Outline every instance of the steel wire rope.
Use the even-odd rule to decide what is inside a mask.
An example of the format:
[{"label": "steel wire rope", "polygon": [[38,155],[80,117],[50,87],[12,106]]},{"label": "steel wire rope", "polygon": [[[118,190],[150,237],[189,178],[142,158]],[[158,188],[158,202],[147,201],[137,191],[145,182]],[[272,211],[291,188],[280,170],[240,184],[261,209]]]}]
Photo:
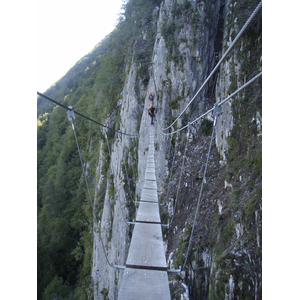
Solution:
[{"label": "steel wire rope", "polygon": [[108,149],[111,160],[112,159],[111,155],[111,151],[110,150],[108,138],[106,133],[105,131],[105,135]]},{"label": "steel wire rope", "polygon": [[180,175],[179,182],[178,184],[176,197],[174,205],[172,219],[170,220],[172,221],[167,224],[162,224],[162,226],[167,227],[169,227],[172,223],[173,222],[176,211],[176,208],[178,200],[179,192],[181,183],[182,175],[184,169],[184,165],[186,156],[187,147],[189,139],[189,136],[190,130],[188,130],[187,137],[186,146],[185,144],[185,149],[183,157],[182,165]]},{"label": "steel wire rope", "polygon": [[[220,106],[222,105],[233,97],[249,85],[260,77],[262,76],[262,72],[260,72],[254,77],[226,98],[219,103],[218,106]],[[194,120],[188,123],[191,125],[196,122],[210,113],[214,110],[214,107],[213,107],[200,116]],[[181,128],[176,130],[169,133],[165,133],[161,131],[160,131],[163,135],[167,136],[185,129],[189,126],[187,125],[186,125]]]},{"label": "steel wire rope", "polygon": [[[168,187],[166,199],[167,201],[169,194],[170,188],[170,184],[172,176],[174,164],[176,155],[176,145],[174,148],[174,153],[173,157],[171,170],[169,182]],[[171,152],[171,148],[170,146],[170,150],[169,157]]]},{"label": "steel wire rope", "polygon": [[72,123],[72,127],[74,132],[76,142],[79,154],[81,164],[83,173],[85,180],[92,209],[93,212],[94,224],[96,223],[97,224],[96,229],[98,229],[99,239],[100,239],[107,263],[113,268],[118,269],[125,269],[125,266],[120,266],[114,265],[114,264],[109,262],[107,254],[105,250],[104,244],[101,235],[101,231],[97,220],[93,203],[89,187],[87,180],[83,163],[80,150],[76,133],[75,126],[73,121],[73,117],[70,117]]},{"label": "steel wire rope", "polygon": [[[124,216],[124,212],[126,204],[124,202],[122,206],[120,203],[120,209],[122,213],[121,214],[123,218],[125,224],[126,223],[127,225],[127,219],[125,215]],[[118,190],[120,191],[122,188],[121,186]]]},{"label": "steel wire rope", "polygon": [[154,71],[153,64],[151,64],[152,70],[152,74],[155,88],[155,92],[157,97],[157,110],[158,108],[158,102],[159,96],[157,91],[155,79],[154,75]]},{"label": "steel wire rope", "polygon": [[[108,138],[106,132],[106,128],[102,128],[104,129],[105,136],[107,141],[107,145],[109,152],[111,160],[112,162],[111,150],[110,150]],[[125,208],[125,206],[122,207],[120,203],[120,207],[124,221],[127,225],[128,223],[127,219],[124,214],[123,208]],[[114,177],[114,173],[112,167],[111,170],[112,174]],[[126,169],[126,164],[125,167]],[[127,179],[128,181],[128,178]]]},{"label": "steel wire rope", "polygon": [[199,89],[194,96],[183,110],[178,116],[172,124],[165,128],[162,128],[163,131],[168,129],[177,122],[177,121],[195,99],[206,84],[226,57],[238,40],[243,33],[249,25],[252,20],[255,16],[262,5],[262,0],[257,6],[240,31],[222,57],[214,68],[210,74]]},{"label": "steel wire rope", "polygon": [[131,196],[131,191],[130,187],[128,174],[126,164],[124,164],[125,168],[126,177],[127,179],[127,183],[129,190],[129,194],[132,202],[136,202],[133,200],[132,194]]},{"label": "steel wire rope", "polygon": [[64,108],[68,111],[73,110],[75,114],[76,114],[95,123],[103,127],[113,131],[119,133],[123,135],[135,137],[139,136],[138,135],[134,135],[125,133],[120,131],[114,130],[116,129],[111,128],[104,124],[98,122],[76,111],[72,107],[72,106],[67,107],[64,105],[58,102],[43,94],[39,92],[37,92],[38,95],[45,98],[46,99]]},{"label": "steel wire rope", "polygon": [[[104,131],[107,143],[108,150],[111,158],[112,160],[111,151],[109,145],[108,137],[107,136],[106,132],[106,128],[104,128]],[[125,168],[127,179],[128,184],[129,188],[130,191],[130,189],[128,177],[126,166],[126,165],[125,163]],[[122,210],[123,217],[125,221],[126,223],[127,221],[125,215],[124,217],[124,213]],[[132,201],[133,201],[132,198],[131,193],[130,196]],[[113,173],[113,169],[112,172],[113,176],[114,175]]]},{"label": "steel wire rope", "polygon": [[[136,201],[137,200],[133,200],[131,193],[130,185],[129,182],[129,178],[128,176],[126,164],[125,165],[125,171],[127,179],[127,183],[129,191],[129,193],[132,203],[135,203],[135,206],[137,203],[141,203]],[[134,224],[137,222],[131,221],[126,221],[128,225],[129,224]]]},{"label": "steel wire rope", "polygon": [[217,120],[219,114],[217,113],[215,116],[215,118],[213,126],[213,130],[210,142],[209,150],[207,156],[206,165],[205,163],[205,168],[201,185],[201,187],[198,200],[197,202],[197,206],[193,224],[191,234],[189,239],[189,243],[187,251],[185,257],[185,261],[183,266],[181,270],[185,269],[185,268],[189,254],[191,244],[193,236],[195,226],[198,213],[198,210],[201,203],[203,187],[204,186],[204,182],[206,183],[205,177],[207,169],[209,159],[212,145],[215,129],[216,124]]},{"label": "steel wire rope", "polygon": [[134,201],[135,204],[138,203],[137,201],[133,200],[133,197],[131,193],[131,189],[130,187],[128,174],[126,164],[124,164],[125,168],[125,171],[127,180],[127,184],[129,191],[130,198],[133,204]]},{"label": "steel wire rope", "polygon": [[[167,201],[169,197],[170,188],[170,186],[173,170],[175,160],[176,152],[176,147],[174,150],[174,154],[172,164],[170,176],[168,187],[166,198]],[[168,226],[172,223],[167,223],[169,224],[162,224],[163,227],[170,227]],[[173,214],[174,216],[174,211]]]}]

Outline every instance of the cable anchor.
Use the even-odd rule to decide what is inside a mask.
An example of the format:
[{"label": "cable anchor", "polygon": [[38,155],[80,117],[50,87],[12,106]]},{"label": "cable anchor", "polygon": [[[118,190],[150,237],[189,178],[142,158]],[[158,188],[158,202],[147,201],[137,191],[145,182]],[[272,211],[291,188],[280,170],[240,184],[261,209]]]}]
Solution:
[{"label": "cable anchor", "polygon": [[73,130],[75,130],[74,127],[73,119],[74,120],[75,120],[75,116],[74,109],[72,106],[68,106],[68,110],[69,109],[67,112],[68,120],[72,122],[72,126]]},{"label": "cable anchor", "polygon": [[68,106],[68,110],[69,109],[67,112],[68,120],[71,121],[72,119],[75,120],[75,116],[74,109],[72,106]]},{"label": "cable anchor", "polygon": [[214,113],[213,113],[215,117],[214,123],[214,127],[216,125],[217,119],[221,114],[222,108],[221,110],[221,106],[219,106],[220,102],[216,102],[214,109]]},{"label": "cable anchor", "polygon": [[103,127],[103,131],[106,135],[107,129],[107,127],[105,123],[104,123]]}]

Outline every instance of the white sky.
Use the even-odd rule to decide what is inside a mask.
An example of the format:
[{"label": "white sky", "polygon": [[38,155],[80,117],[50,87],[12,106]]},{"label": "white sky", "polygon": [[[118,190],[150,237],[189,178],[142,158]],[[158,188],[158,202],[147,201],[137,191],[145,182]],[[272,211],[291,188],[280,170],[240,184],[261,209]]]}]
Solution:
[{"label": "white sky", "polygon": [[37,0],[37,91],[43,93],[54,83],[64,76],[71,67],[81,58],[92,50],[96,44],[114,29],[123,0],[86,0],[82,1],[66,0]]}]

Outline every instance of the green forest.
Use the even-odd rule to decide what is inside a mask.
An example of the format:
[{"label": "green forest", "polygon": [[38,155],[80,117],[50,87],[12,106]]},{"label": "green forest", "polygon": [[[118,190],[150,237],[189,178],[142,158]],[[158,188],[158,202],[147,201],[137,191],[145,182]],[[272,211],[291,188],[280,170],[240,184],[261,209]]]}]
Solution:
[{"label": "green forest", "polygon": [[[92,292],[90,275],[92,263],[93,227],[92,211],[85,184],[75,139],[71,124],[64,109],[41,97],[37,98],[37,223],[37,289],[38,299],[52,299],[55,295],[60,299],[83,299]],[[64,77],[50,87],[44,94],[66,106],[73,106],[76,111],[101,123],[115,110],[126,75],[126,65],[133,59],[140,62],[141,67],[139,71],[140,78],[145,81],[149,80],[148,67],[150,61],[156,29],[152,23],[152,12],[154,7],[160,4],[159,0],[144,1],[140,0],[132,0],[127,3],[116,28],[89,53],[77,62]],[[88,177],[89,187],[93,196],[95,181],[94,175],[99,153],[99,142],[103,137],[100,126],[76,115],[75,126],[79,145],[84,163],[89,162]],[[143,50],[136,52],[136,37],[140,36],[142,28],[146,21],[149,25],[151,33],[143,43]],[[109,137],[111,143],[115,137],[112,132]]]}]

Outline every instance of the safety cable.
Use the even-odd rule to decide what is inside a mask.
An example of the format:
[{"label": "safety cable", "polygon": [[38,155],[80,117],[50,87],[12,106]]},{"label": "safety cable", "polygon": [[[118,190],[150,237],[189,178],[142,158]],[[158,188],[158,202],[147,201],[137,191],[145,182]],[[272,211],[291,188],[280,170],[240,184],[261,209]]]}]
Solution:
[{"label": "safety cable", "polygon": [[88,183],[85,172],[85,170],[82,159],[80,150],[76,133],[75,126],[73,120],[74,119],[75,119],[74,111],[73,109],[69,109],[67,112],[68,118],[72,123],[72,126],[74,133],[79,154],[80,159],[84,177],[85,179],[86,184],[91,205],[93,212],[94,223],[96,223],[100,240],[102,245],[103,251],[105,255],[106,260],[109,265],[110,266],[115,269],[125,269],[125,266],[119,266],[109,262],[105,249],[103,241],[101,235],[101,231],[97,220],[95,211]]},{"label": "safety cable", "polygon": [[130,187],[128,174],[126,164],[124,164],[125,168],[126,177],[127,179],[127,183],[129,191],[129,194],[132,202],[137,202],[135,201],[134,201],[132,196]]},{"label": "safety cable", "polygon": [[204,183],[205,181],[206,183],[205,177],[209,160],[212,144],[215,130],[217,119],[220,114],[221,110],[221,109],[218,105],[218,103],[216,103],[215,108],[215,114],[214,112],[215,117],[213,126],[213,130],[210,142],[209,150],[207,156],[204,173],[203,177],[200,191],[195,215],[192,229],[190,237],[189,242],[188,248],[185,257],[185,261],[183,266],[181,270],[185,269],[185,268],[189,254],[189,252],[193,236],[195,226],[198,213],[199,205],[200,207],[201,202],[200,202],[202,194]]},{"label": "safety cable", "polygon": [[170,174],[170,178],[169,181],[167,194],[166,199],[167,200],[169,196],[170,188],[170,184],[172,177],[173,170],[176,154],[176,145],[174,148],[174,153],[173,157],[171,170]]},{"label": "safety cable", "polygon": [[[104,127],[103,130],[106,138],[107,144],[108,149],[111,161],[112,161],[111,151],[110,148],[108,138],[106,132],[107,132],[107,128]],[[124,222],[128,224],[129,222],[127,220],[126,215],[125,217],[124,212],[121,206],[122,217],[123,215]],[[113,169],[111,168],[112,175],[114,176]],[[125,167],[126,169],[126,164]],[[127,179],[128,181],[128,176]]]},{"label": "safety cable", "polygon": [[[156,84],[155,79],[153,65],[153,63],[151,64],[152,70],[153,79],[154,83],[155,91],[157,99],[157,110],[158,108],[158,102],[159,96],[157,92]],[[153,57],[152,60],[153,62]]]},{"label": "safety cable", "polygon": [[177,193],[176,195],[175,202],[173,210],[173,213],[171,221],[167,224],[162,224],[163,227],[169,227],[172,223],[173,222],[176,210],[176,208],[178,200],[179,192],[181,183],[182,175],[184,169],[184,165],[186,156],[187,147],[189,139],[190,130],[189,128],[187,135],[187,139],[185,147],[185,149],[183,157],[182,165],[180,174],[179,181],[177,189]]},{"label": "safety cable", "polygon": [[110,157],[112,159],[111,155],[111,151],[110,150],[108,138],[106,133],[105,131],[106,142],[107,140],[107,145]]},{"label": "safety cable", "polygon": [[246,29],[249,25],[250,23],[261,7],[262,5],[262,0],[257,6],[242,28],[222,57],[214,68],[210,74],[199,89],[194,96],[183,110],[175,120],[172,124],[165,128],[160,129],[162,130],[166,130],[168,129],[177,122],[177,121],[187,109],[190,105],[195,99],[206,84],[208,81],[216,71],[217,69],[224,60],[228,54],[232,49],[242,34]]},{"label": "safety cable", "polygon": [[[133,135],[121,132],[107,126],[108,125],[102,124],[74,110],[75,109],[71,106],[67,107],[64,105],[56,101],[45,95],[41,93],[37,92],[38,95],[45,98],[46,99],[64,108],[69,111],[69,110],[73,110],[75,114],[76,114],[95,123],[103,127],[123,135],[135,137],[139,136],[137,135]],[[69,108],[72,107],[72,109]]]},{"label": "safety cable", "polygon": [[[225,99],[221,101],[218,105],[219,106],[223,105],[226,102],[249,85],[261,76],[262,76],[262,72],[260,72],[254,77],[238,89],[230,95]],[[213,107],[197,118],[191,122],[190,121],[190,125],[191,125],[196,122],[210,113],[214,110],[214,107]],[[165,133],[160,130],[160,133],[167,136],[180,131],[187,128],[189,126],[187,125],[186,125],[181,128],[176,130],[169,133]]]}]

